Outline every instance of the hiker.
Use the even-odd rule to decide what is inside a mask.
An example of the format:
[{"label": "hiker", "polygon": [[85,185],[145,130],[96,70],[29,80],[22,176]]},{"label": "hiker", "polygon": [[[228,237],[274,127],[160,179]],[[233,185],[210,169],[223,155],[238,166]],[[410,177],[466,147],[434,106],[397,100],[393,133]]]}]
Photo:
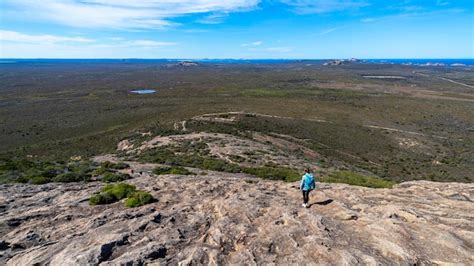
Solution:
[{"label": "hiker", "polygon": [[309,203],[308,205],[309,199],[309,194],[311,190],[315,189],[315,181],[314,177],[309,168],[304,169],[305,173],[302,177],[302,179],[300,185],[300,190],[302,191],[303,197],[303,202],[302,206],[308,208],[309,208]]}]

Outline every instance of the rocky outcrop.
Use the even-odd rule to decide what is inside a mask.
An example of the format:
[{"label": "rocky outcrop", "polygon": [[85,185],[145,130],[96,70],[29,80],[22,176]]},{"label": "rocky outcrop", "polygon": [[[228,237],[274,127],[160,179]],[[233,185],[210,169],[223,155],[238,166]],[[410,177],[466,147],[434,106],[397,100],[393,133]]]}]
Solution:
[{"label": "rocky outcrop", "polygon": [[341,184],[319,184],[311,196],[310,209],[302,208],[297,184],[256,179],[240,174],[229,174],[213,172],[200,176],[151,175],[150,171],[155,165],[130,163],[135,172],[144,172],[129,181],[139,188],[151,192],[157,202],[133,209],[125,208],[122,203],[90,207],[86,199],[102,187],[103,183],[27,185],[2,185],[0,191],[0,264],[15,265],[45,264],[58,265],[84,265],[88,264],[115,265],[138,265],[150,262],[165,264],[303,264],[314,263],[342,265],[367,264],[410,264],[451,263],[469,265],[474,264],[474,184],[440,183],[421,181],[403,183],[392,189],[372,189]]}]

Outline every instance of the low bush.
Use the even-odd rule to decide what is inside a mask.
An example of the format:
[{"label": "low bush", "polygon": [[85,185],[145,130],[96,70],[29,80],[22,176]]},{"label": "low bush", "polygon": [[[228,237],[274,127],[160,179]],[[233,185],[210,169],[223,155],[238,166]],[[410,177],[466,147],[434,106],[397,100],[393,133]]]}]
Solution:
[{"label": "low bush", "polygon": [[176,166],[178,167],[158,167],[153,170],[153,173],[157,175],[171,174],[178,175],[189,175],[193,174],[192,172],[183,167],[182,167]]},{"label": "low bush", "polygon": [[41,184],[45,184],[50,182],[50,179],[48,177],[40,176],[33,176],[35,177],[30,177],[29,179],[32,184],[40,185]]},{"label": "low bush", "polygon": [[84,161],[76,161],[67,163],[66,168],[69,172],[73,172],[78,174],[79,175],[87,175],[91,173],[95,168],[92,162],[86,160]]},{"label": "low bush", "polygon": [[125,207],[136,207],[144,205],[150,203],[154,201],[152,195],[147,192],[141,191],[136,190],[136,187],[132,185],[124,183],[120,183],[116,184],[110,184],[104,187],[99,194],[92,196],[89,200],[90,205],[100,205],[113,203],[125,198],[128,198],[125,202]]},{"label": "low bush", "polygon": [[236,173],[241,172],[242,169],[239,165],[230,163],[227,162],[222,160],[210,158],[205,158],[202,164],[202,168],[208,170],[218,171]]},{"label": "low bush", "polygon": [[63,173],[56,176],[51,179],[51,181],[56,182],[68,183],[71,182],[79,182],[83,181],[85,182],[90,181],[90,176],[85,174],[80,174],[72,172],[67,172],[69,173]]},{"label": "low bush", "polygon": [[107,161],[105,161],[100,163],[100,167],[107,169],[114,169],[118,170],[125,169],[129,167],[129,165],[123,162],[114,163]]},{"label": "low bush", "polygon": [[136,187],[132,185],[124,183],[119,183],[117,184],[110,184],[105,186],[102,190],[103,193],[110,193],[118,200],[122,199],[127,197],[136,191]]},{"label": "low bush", "polygon": [[130,175],[122,173],[120,173],[106,172],[106,173],[102,175],[102,179],[100,179],[104,182],[110,183],[113,182],[118,182],[126,180],[131,178]]},{"label": "low bush", "polygon": [[106,168],[101,166],[97,168],[91,173],[96,176],[103,175],[107,173],[112,173],[112,171],[108,168]]},{"label": "low bush", "polygon": [[56,161],[28,160],[24,159],[9,159],[5,160],[0,160],[0,183],[22,183],[43,184],[49,182],[85,182],[90,181],[91,174],[94,169],[93,163],[87,160],[81,161],[69,161],[71,162]]},{"label": "low bush", "polygon": [[100,205],[113,203],[119,200],[112,194],[108,192],[104,192],[106,193],[101,193],[93,196],[89,199],[89,203],[92,205]]},{"label": "low bush", "polygon": [[177,154],[167,149],[160,148],[155,150],[147,151],[140,156],[140,160],[144,162],[149,162],[175,165],[171,167],[158,167],[153,172],[158,175],[163,174],[192,174],[187,170],[182,167],[184,166],[197,168],[214,171],[237,173],[242,172],[254,175],[261,178],[276,180],[284,180],[289,182],[299,180],[300,176],[297,172],[292,169],[270,165],[264,167],[244,168],[236,164],[219,159],[206,156],[202,156],[195,154]]},{"label": "low bush", "polygon": [[129,196],[125,202],[125,206],[128,207],[137,207],[153,202],[154,198],[153,197],[150,193],[141,191],[138,191]]},{"label": "low bush", "polygon": [[18,183],[29,183],[30,179],[27,177],[23,176],[19,176],[15,179],[11,179],[8,181],[12,182],[11,181],[14,180],[13,182]]},{"label": "low bush", "polygon": [[143,162],[147,162],[165,164],[175,166],[179,166],[199,168],[208,170],[237,173],[242,171],[240,166],[236,164],[230,163],[223,160],[208,157],[197,154],[176,154],[172,151],[164,148],[161,148],[147,151],[140,155],[140,160]]}]

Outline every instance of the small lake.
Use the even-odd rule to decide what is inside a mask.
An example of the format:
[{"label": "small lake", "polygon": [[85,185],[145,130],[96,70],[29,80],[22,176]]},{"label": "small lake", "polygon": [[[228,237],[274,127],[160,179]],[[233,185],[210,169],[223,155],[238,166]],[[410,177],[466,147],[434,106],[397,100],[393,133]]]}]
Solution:
[{"label": "small lake", "polygon": [[138,90],[134,90],[130,91],[130,93],[139,94],[151,94],[156,93],[156,90],[150,89],[136,89]]}]

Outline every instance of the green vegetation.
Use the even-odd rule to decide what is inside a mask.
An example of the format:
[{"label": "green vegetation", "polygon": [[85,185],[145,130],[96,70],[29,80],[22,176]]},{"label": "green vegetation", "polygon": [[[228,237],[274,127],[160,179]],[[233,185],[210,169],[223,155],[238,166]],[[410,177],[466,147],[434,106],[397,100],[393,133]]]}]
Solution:
[{"label": "green vegetation", "polygon": [[158,167],[153,170],[153,173],[157,175],[173,174],[176,175],[192,175],[193,173],[185,168],[183,167],[176,166],[174,167]]},{"label": "green vegetation", "polygon": [[347,184],[367,187],[376,188],[392,188],[392,186],[396,184],[394,181],[387,180],[372,176],[368,176],[356,173],[349,171],[338,171],[329,174],[329,175],[321,177],[320,181],[324,182],[335,183],[343,183]]},{"label": "green vegetation", "polygon": [[287,168],[274,166],[254,167],[243,167],[233,163],[218,159],[209,157],[201,156],[195,153],[187,154],[174,153],[169,147],[162,147],[143,152],[140,156],[140,161],[174,165],[176,165],[171,167],[158,167],[154,169],[153,173],[158,175],[163,174],[178,174],[185,175],[192,174],[191,172],[181,166],[191,167],[215,171],[235,173],[241,172],[257,176],[264,179],[279,180],[283,180],[290,182],[297,180],[300,178],[299,174],[295,170]]},{"label": "green vegetation", "polygon": [[110,204],[115,202],[118,201],[111,193],[101,193],[91,197],[89,200],[90,205],[97,205]]},{"label": "green vegetation", "polygon": [[51,161],[29,160],[24,159],[20,160],[12,160],[0,160],[0,183],[20,183],[43,184],[51,182],[69,183],[70,182],[87,182],[91,181],[93,176],[98,176],[103,182],[117,182],[126,180],[132,178],[127,174],[119,173],[114,169],[123,169],[128,167],[128,165],[121,163],[114,164],[106,162],[98,165],[90,161],[71,161],[67,162],[59,161]]},{"label": "green vegetation", "polygon": [[34,184],[38,185],[43,184],[49,183],[51,181],[50,178],[42,176],[37,176],[29,178],[31,183]]},{"label": "green vegetation", "polygon": [[122,173],[106,172],[106,173],[102,175],[102,179],[100,179],[104,182],[110,183],[111,182],[118,182],[126,180],[131,178],[130,175]]},{"label": "green vegetation", "polygon": [[[276,133],[290,136],[306,140],[302,144],[308,148],[318,152],[325,157],[324,166],[338,168],[342,166],[359,168],[385,179],[389,179],[399,182],[404,180],[423,179],[438,181],[458,181],[465,182],[472,173],[468,173],[465,167],[469,162],[469,154],[473,152],[462,147],[459,154],[452,153],[452,157],[458,159],[449,159],[451,156],[444,155],[439,164],[432,163],[440,156],[441,150],[431,150],[426,146],[420,146],[424,149],[418,150],[414,148],[408,149],[400,145],[398,139],[390,134],[385,134],[382,130],[368,128],[357,124],[352,121],[346,121],[345,124],[329,123],[299,119],[292,119],[273,117],[263,117],[246,115],[241,117],[233,124],[204,121],[192,121],[186,124],[189,130],[231,134],[244,137],[244,132],[252,131],[265,133],[270,135]],[[474,146],[474,139],[471,144],[467,141],[463,146]],[[247,154],[251,159],[253,154]],[[444,142],[451,142],[451,140],[444,140]]]},{"label": "green vegetation", "polygon": [[153,202],[154,198],[153,199],[152,195],[147,192],[140,191],[136,191],[138,192],[135,192],[126,199],[125,204],[126,207],[137,207]]},{"label": "green vegetation", "polygon": [[127,197],[137,190],[135,186],[124,183],[119,183],[117,184],[109,184],[105,186],[102,190],[102,192],[109,193],[119,200],[123,198]]},{"label": "green vegetation", "polygon": [[171,147],[162,147],[153,149],[144,152],[139,156],[139,160],[143,162],[147,162],[171,165],[172,166],[180,166],[197,168],[209,170],[226,172],[230,172],[234,173],[241,172],[241,168],[239,165],[230,163],[219,159],[213,158],[209,156],[204,156],[197,152],[193,153],[182,153],[174,152]]},{"label": "green vegetation", "polygon": [[105,161],[100,163],[100,167],[106,169],[114,169],[119,170],[129,168],[129,165],[123,162],[114,163],[107,161]]},{"label": "green vegetation", "polygon": [[22,183],[43,184],[51,182],[86,182],[90,180],[94,166],[91,161],[72,161],[68,162],[58,161],[49,161],[31,160],[23,159],[19,160],[13,159],[9,159],[5,160],[0,160],[0,183]]},{"label": "green vegetation", "polygon": [[[116,171],[115,167],[105,166],[94,172],[74,170],[64,170],[72,157],[90,158],[95,155],[114,152],[118,141],[128,138],[135,145],[156,135],[184,134],[177,122],[185,120],[188,131],[222,132],[251,138],[251,131],[283,134],[307,140],[304,145],[325,157],[324,167],[339,169],[361,169],[376,176],[396,181],[426,179],[440,181],[473,182],[474,139],[472,135],[474,116],[473,96],[469,88],[441,80],[435,77],[447,77],[466,82],[474,80],[474,72],[468,68],[424,68],[394,65],[356,64],[326,68],[318,62],[303,61],[280,64],[221,64],[217,66],[210,64],[183,69],[170,68],[160,64],[131,62],[124,63],[44,64],[39,67],[29,64],[14,64],[2,66],[0,98],[1,102],[0,122],[0,168],[11,163],[6,161],[30,161],[16,170],[0,170],[0,182],[44,182],[66,172],[75,172],[79,177],[70,176],[62,180],[82,180]],[[202,166],[204,158],[211,159],[202,143],[191,143],[181,151],[173,150],[182,158],[177,160],[173,154],[169,159],[173,166]],[[230,111],[241,111],[295,118],[289,119],[248,115],[235,123],[188,122],[190,118],[202,114]],[[138,87],[156,87],[158,83],[160,88],[155,95],[129,95],[128,90]],[[232,165],[211,161],[206,163],[210,168],[231,171],[244,171]],[[362,75],[392,75],[408,77],[404,80],[380,80],[363,78]],[[412,146],[402,145],[404,139],[417,142]],[[203,151],[183,159],[192,149]],[[363,125],[371,125],[395,129],[371,128]],[[232,161],[239,163],[242,158],[234,157]],[[317,118],[328,122],[316,122]],[[167,161],[166,156],[158,161]]]},{"label": "green vegetation", "polygon": [[[114,163],[107,161],[105,161],[100,163],[98,168],[97,168],[93,171],[93,175],[98,176],[103,176],[104,181],[109,182],[123,181],[124,180],[129,179],[129,177],[127,177],[122,174],[115,174],[115,170],[120,170],[124,169],[129,168],[128,164],[122,162]],[[113,181],[111,180],[116,180],[117,181]]]},{"label": "green vegetation", "polygon": [[91,177],[89,173],[85,174],[78,173],[74,172],[66,172],[68,173],[63,173],[56,176],[51,179],[52,182],[60,182],[64,183],[75,182],[89,182]]},{"label": "green vegetation", "polygon": [[100,205],[113,203],[126,198],[125,205],[127,207],[136,207],[144,205],[153,202],[154,198],[149,193],[142,191],[136,190],[135,186],[124,183],[119,183],[117,184],[110,184],[104,187],[101,192],[91,197],[89,200],[90,205]]}]

